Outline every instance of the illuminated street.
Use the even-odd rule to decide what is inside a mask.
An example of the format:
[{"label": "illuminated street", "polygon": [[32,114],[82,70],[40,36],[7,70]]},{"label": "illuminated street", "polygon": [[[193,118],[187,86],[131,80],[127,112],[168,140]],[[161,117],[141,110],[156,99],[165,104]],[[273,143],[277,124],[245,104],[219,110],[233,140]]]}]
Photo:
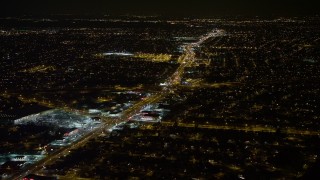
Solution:
[{"label": "illuminated street", "polygon": [[[223,16],[171,16],[151,15],[63,14],[53,14],[47,15],[28,15],[0,18],[0,66],[0,144],[0,179],[14,180],[49,179],[263,179],[311,179],[319,176],[320,158],[319,108],[320,40],[319,16]],[[182,11],[188,13],[193,11],[186,6]]]}]

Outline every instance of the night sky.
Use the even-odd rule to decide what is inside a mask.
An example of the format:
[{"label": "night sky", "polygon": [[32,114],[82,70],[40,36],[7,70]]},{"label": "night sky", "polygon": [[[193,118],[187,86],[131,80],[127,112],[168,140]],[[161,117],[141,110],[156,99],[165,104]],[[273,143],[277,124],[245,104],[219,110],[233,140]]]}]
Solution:
[{"label": "night sky", "polygon": [[313,15],[320,12],[319,4],[318,6],[316,0],[191,0],[112,0],[5,0],[1,1],[0,10],[0,15],[4,16],[28,14],[32,15],[43,14],[112,14],[119,15],[119,14],[152,15],[183,16],[213,16],[220,15],[224,16],[235,15]]}]

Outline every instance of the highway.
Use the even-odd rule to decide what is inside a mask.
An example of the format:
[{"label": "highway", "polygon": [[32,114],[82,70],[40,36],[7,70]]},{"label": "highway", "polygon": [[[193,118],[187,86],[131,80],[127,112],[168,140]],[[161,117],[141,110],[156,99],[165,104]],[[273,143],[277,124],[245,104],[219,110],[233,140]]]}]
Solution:
[{"label": "highway", "polygon": [[197,42],[191,43],[185,46],[184,49],[184,53],[180,56],[179,61],[180,59],[180,65],[170,78],[169,77],[168,81],[165,83],[169,86],[167,87],[171,87],[179,85],[181,81],[181,79],[186,67],[191,67],[194,62],[196,58],[196,55],[194,51],[195,48],[198,47],[207,40],[211,38],[216,37],[222,36],[226,33],[222,30],[213,30],[213,31],[201,37],[200,38]]},{"label": "highway", "polygon": [[[172,76],[167,79],[167,85],[163,91],[154,94],[136,103],[128,109],[123,112],[121,117],[117,118],[108,118],[101,116],[102,124],[99,128],[97,128],[83,136],[81,139],[75,142],[71,145],[63,148],[49,155],[45,158],[23,170],[22,172],[17,173],[9,178],[16,180],[21,179],[28,174],[42,174],[44,169],[47,165],[51,164],[63,156],[66,156],[71,150],[76,149],[85,145],[89,140],[97,137],[103,132],[107,129],[111,128],[117,124],[128,121],[128,118],[139,112],[145,105],[154,103],[159,101],[165,97],[177,87],[180,83],[183,74],[186,67],[192,66],[192,65],[195,60],[195,55],[194,48],[198,47],[204,42],[210,38],[224,35],[224,31],[220,30],[215,30],[201,37],[197,42],[186,45],[184,49],[184,53],[180,57],[180,64],[176,71],[174,72]],[[88,116],[88,112],[71,109],[67,107],[61,107],[63,108],[58,108],[66,111],[80,114]],[[42,101],[36,101],[37,103],[55,108],[53,104]],[[27,102],[32,101],[35,101],[24,98],[21,99]]]},{"label": "highway", "polygon": [[[60,157],[68,155],[71,150],[76,149],[83,146],[91,139],[98,137],[103,132],[108,132],[104,130],[111,128],[117,124],[128,121],[128,118],[139,112],[141,108],[145,105],[154,103],[158,101],[167,94],[160,93],[152,96],[148,97],[141,101],[135,104],[130,108],[123,112],[122,117],[118,118],[107,118],[102,116],[100,117],[103,122],[101,126],[86,134],[79,140],[73,143],[72,145],[64,147],[61,149],[49,155],[45,158],[25,169],[21,172],[17,173],[10,177],[10,179],[18,180],[21,179],[28,174],[43,174],[42,170],[48,165],[61,158]],[[83,115],[88,115],[85,111],[74,110],[64,107],[62,109],[68,112],[72,112],[77,113]]]}]

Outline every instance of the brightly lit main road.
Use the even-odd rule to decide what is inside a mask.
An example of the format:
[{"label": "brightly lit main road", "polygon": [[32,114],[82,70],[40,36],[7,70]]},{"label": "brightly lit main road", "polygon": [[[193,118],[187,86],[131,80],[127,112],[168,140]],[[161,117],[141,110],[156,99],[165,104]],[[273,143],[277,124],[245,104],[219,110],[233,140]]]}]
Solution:
[{"label": "brightly lit main road", "polygon": [[[101,116],[102,124],[100,127],[93,130],[85,135],[79,140],[70,145],[59,150],[49,155],[45,158],[34,164],[18,174],[14,174],[10,179],[19,179],[23,178],[26,174],[42,174],[46,166],[51,164],[58,160],[62,157],[67,155],[74,149],[81,147],[86,144],[89,140],[97,137],[103,133],[107,129],[111,128],[117,124],[128,121],[128,118],[139,112],[145,105],[154,103],[159,101],[173,91],[175,86],[180,84],[182,76],[185,70],[185,67],[189,67],[194,63],[195,59],[195,54],[194,49],[210,38],[216,37],[225,35],[223,30],[215,30],[203,36],[196,42],[188,44],[184,48],[184,53],[179,57],[180,65],[170,78],[168,78],[166,90],[162,92],[154,94],[138,102],[128,109],[123,112],[121,117],[117,118],[108,118]],[[89,115],[85,112],[64,107],[63,110],[80,114],[85,115]],[[43,102],[38,102],[41,104]]]}]

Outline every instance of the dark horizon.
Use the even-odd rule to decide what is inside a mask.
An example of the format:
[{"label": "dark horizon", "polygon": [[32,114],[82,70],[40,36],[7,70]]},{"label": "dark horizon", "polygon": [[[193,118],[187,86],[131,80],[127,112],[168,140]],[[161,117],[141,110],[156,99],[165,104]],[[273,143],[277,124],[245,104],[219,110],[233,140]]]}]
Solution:
[{"label": "dark horizon", "polygon": [[194,2],[185,2],[182,0],[169,1],[169,0],[156,1],[138,0],[133,1],[125,0],[120,1],[112,0],[108,1],[98,0],[77,0],[64,1],[60,0],[50,0],[43,2],[39,0],[22,1],[20,0],[11,0],[13,1],[3,3],[0,7],[0,16],[36,15],[65,14],[81,15],[92,14],[96,15],[100,14],[121,15],[155,15],[176,17],[211,16],[232,16],[236,15],[253,16],[290,16],[313,15],[317,15],[320,10],[315,1],[304,2],[300,0],[293,1],[285,0],[279,2],[275,0],[264,0],[260,1],[248,0],[241,1],[235,0],[227,0],[223,1],[211,0],[201,0]]}]

